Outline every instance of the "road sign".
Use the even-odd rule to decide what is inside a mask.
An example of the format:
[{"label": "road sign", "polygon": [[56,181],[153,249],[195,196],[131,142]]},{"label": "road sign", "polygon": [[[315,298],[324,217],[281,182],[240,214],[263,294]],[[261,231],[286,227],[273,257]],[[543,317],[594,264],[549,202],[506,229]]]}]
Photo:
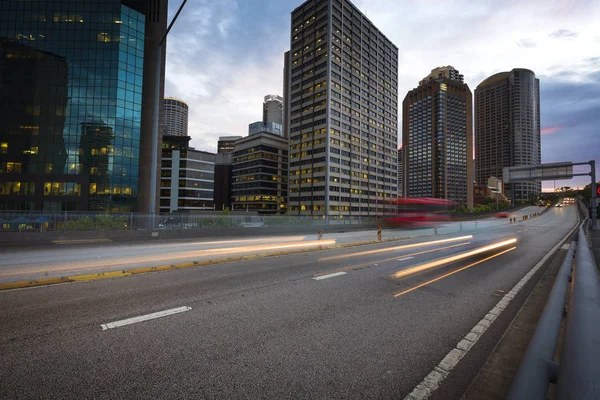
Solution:
[{"label": "road sign", "polygon": [[569,179],[573,177],[573,162],[564,162],[560,163],[541,164],[534,166],[527,166],[505,167],[503,170],[503,177],[504,183],[523,182],[535,180],[546,180]]},{"label": "road sign", "polygon": [[600,195],[600,187],[598,187],[596,192],[599,197]]}]

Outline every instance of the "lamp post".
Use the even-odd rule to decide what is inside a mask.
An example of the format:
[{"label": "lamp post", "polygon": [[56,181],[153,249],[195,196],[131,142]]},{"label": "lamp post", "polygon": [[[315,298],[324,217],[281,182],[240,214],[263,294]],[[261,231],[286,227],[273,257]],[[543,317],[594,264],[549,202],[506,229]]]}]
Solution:
[{"label": "lamp post", "polygon": [[171,28],[188,0],[184,0],[169,25],[158,45],[157,60],[157,67],[160,71],[156,76],[155,88],[154,111],[154,116],[152,126],[152,158],[150,190],[150,198],[149,211],[153,214],[156,212],[157,196],[158,162],[158,146],[159,124],[159,110],[162,99],[159,98],[160,90],[160,84],[162,73],[162,47]]}]

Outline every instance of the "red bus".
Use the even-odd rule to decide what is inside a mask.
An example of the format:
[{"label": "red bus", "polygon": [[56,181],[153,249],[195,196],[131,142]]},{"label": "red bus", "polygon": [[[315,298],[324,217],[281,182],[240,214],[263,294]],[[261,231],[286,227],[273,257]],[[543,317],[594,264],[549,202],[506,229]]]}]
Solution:
[{"label": "red bus", "polygon": [[449,200],[434,198],[414,197],[416,198],[399,198],[391,200],[387,200],[386,203],[395,205],[396,209],[394,215],[383,218],[383,225],[393,227],[431,227],[451,220],[450,210],[457,206],[457,204]]}]

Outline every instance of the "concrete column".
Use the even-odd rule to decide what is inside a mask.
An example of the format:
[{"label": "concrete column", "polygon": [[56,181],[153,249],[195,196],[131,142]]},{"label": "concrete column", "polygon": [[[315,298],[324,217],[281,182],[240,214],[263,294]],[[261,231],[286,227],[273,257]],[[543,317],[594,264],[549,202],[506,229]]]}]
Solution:
[{"label": "concrete column", "polygon": [[[159,42],[166,32],[167,24],[168,0],[146,0],[146,19],[144,49],[144,69],[141,124],[139,171],[138,196],[137,212],[159,212],[160,174],[160,158],[162,143],[162,100],[164,96],[164,85],[166,50],[166,40],[162,47],[162,62],[158,66],[158,51]],[[152,161],[153,135],[154,106],[156,96],[160,98],[159,117],[159,133],[157,150],[158,161],[154,166]],[[155,168],[157,180],[155,193],[151,193],[151,168]],[[155,204],[155,209],[149,210],[152,196],[156,199]],[[156,89],[157,75],[160,80],[158,93]]]}]

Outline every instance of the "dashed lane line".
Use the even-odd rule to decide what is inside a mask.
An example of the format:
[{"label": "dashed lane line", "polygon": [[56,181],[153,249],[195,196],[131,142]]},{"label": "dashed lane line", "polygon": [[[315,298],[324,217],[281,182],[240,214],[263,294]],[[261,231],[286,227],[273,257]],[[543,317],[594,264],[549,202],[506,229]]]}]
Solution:
[{"label": "dashed lane line", "polygon": [[162,311],[144,315],[123,320],[102,324],[101,327],[103,331],[105,330],[112,329],[132,324],[146,321],[176,314],[184,312],[191,310],[191,307],[183,306],[185,307],[180,307]]},{"label": "dashed lane line", "polygon": [[311,279],[318,280],[322,280],[339,276],[347,274],[347,272],[335,272],[337,273],[332,273],[330,274],[314,277]]}]

